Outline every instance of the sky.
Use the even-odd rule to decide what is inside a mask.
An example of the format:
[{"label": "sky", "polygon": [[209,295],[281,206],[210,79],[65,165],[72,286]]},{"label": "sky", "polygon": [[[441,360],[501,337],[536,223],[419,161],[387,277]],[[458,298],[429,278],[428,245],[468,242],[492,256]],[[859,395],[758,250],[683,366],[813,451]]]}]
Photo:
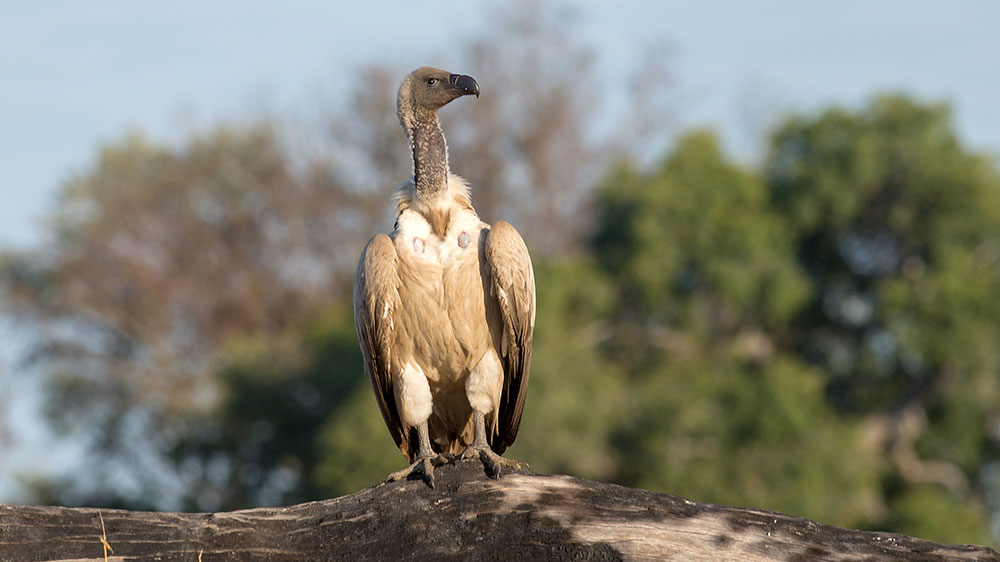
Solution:
[{"label": "sky", "polygon": [[[337,76],[367,62],[393,60],[419,67],[430,55],[445,52],[451,34],[471,35],[488,25],[490,2],[444,0],[361,2],[196,2],[188,0],[154,4],[120,1],[5,1],[0,12],[0,152],[0,247],[25,247],[38,242],[61,183],[93,162],[100,146],[139,130],[156,139],[176,140],[200,125],[234,119],[263,106],[281,109],[308,102],[313,91],[336,83]],[[569,1],[580,13],[580,27],[610,75],[629,65],[644,43],[669,41],[674,53],[671,63],[679,88],[672,92],[686,124],[710,124],[721,131],[736,153],[750,151],[761,126],[755,114],[786,108],[812,108],[831,103],[858,103],[878,90],[897,89],[953,103],[960,132],[973,147],[1000,153],[1000,114],[995,101],[1000,88],[1000,4],[994,0],[962,0],[945,3],[916,0],[848,0],[832,3],[767,0],[752,3],[711,0],[623,0],[604,2]]]},{"label": "sky", "polygon": [[[283,2],[178,0],[164,3],[4,0],[0,14],[0,249],[30,249],[43,241],[44,217],[56,207],[60,185],[95,162],[101,146],[138,130],[155,140],[178,142],[200,127],[223,121],[235,121],[262,109],[282,111],[317,102],[316,92],[337,88],[362,64],[389,60],[405,68],[430,64],[476,76],[476,69],[449,68],[448,45],[456,34],[465,39],[488,30],[492,1],[388,0],[372,2],[294,1]],[[578,13],[581,39],[595,50],[601,71],[612,85],[633,65],[644,45],[668,42],[676,87],[669,92],[683,126],[707,125],[717,129],[734,155],[751,160],[759,153],[763,129],[785,110],[812,111],[833,103],[857,106],[879,91],[905,91],[924,99],[950,102],[960,136],[974,149],[1000,155],[1000,33],[1000,3],[995,0],[845,0],[825,3],[782,0],[723,2],[716,0],[618,0],[614,2],[567,1]],[[15,370],[12,346],[0,344],[0,408],[17,421],[7,438],[8,455],[0,455],[0,502],[13,490],[9,473],[51,463],[38,443],[47,439],[36,418],[30,380],[8,376]],[[14,330],[0,328],[0,340]]]}]

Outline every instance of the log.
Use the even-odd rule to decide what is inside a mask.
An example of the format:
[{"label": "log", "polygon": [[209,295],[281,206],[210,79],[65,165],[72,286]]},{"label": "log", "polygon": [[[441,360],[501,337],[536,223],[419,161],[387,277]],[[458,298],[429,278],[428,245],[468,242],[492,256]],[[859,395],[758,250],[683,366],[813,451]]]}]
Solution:
[{"label": "log", "polygon": [[477,460],[437,468],[435,490],[418,480],[379,485],[344,497],[279,508],[262,508],[220,513],[172,513],[34,506],[0,506],[0,562],[65,561],[119,561],[148,560],[201,562],[243,560],[293,561],[364,560],[612,560],[867,561],[879,560],[920,562],[970,560],[1000,561],[999,553],[987,547],[938,544],[896,534],[848,530],[774,512],[701,503],[675,496],[555,475],[541,475],[520,471],[505,472],[498,481],[488,478]]}]

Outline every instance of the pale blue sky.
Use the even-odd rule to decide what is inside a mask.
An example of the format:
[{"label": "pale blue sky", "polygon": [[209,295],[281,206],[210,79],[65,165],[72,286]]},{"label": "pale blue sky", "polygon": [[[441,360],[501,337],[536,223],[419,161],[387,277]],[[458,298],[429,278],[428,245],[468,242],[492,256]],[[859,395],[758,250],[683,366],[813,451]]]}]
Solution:
[{"label": "pale blue sky", "polygon": [[[312,1],[272,3],[227,0],[216,2],[182,0],[166,3],[124,1],[6,0],[0,9],[0,247],[27,247],[41,240],[41,217],[53,206],[60,183],[92,162],[100,146],[136,129],[165,142],[182,139],[191,129],[265,108],[280,111],[317,100],[315,91],[335,86],[339,74],[363,63],[390,60],[405,68],[428,64],[448,67],[448,61],[429,57],[445,52],[450,32],[466,38],[487,28],[487,1],[445,0],[357,2]],[[601,3],[571,0],[582,16],[581,31],[596,51],[612,85],[645,42],[668,41],[674,45],[675,106],[683,123],[716,126],[737,156],[752,157],[760,127],[779,109],[814,109],[830,103],[857,104],[875,92],[889,89],[952,102],[960,134],[975,148],[1000,154],[1000,2],[993,0],[884,0],[722,2],[715,0],[619,0]],[[7,455],[0,455],[0,502],[14,494],[10,473],[52,466],[52,451],[34,413],[29,380],[6,377],[10,356],[0,358],[0,410],[16,427]],[[476,69],[456,69],[476,76]]]},{"label": "pale blue sky", "polygon": [[[450,32],[471,35],[488,24],[483,1],[284,2],[280,3],[181,0],[168,3],[46,1],[6,1],[0,13],[0,246],[38,241],[41,215],[52,206],[60,182],[93,161],[98,147],[136,128],[164,141],[180,138],[194,127],[264,107],[285,108],[311,99],[309,93],[328,85],[335,70],[389,58],[413,67],[444,51]],[[584,38],[595,46],[608,73],[629,62],[645,41],[666,40],[677,46],[673,63],[678,82],[676,106],[687,123],[708,123],[720,129],[735,152],[746,152],[758,125],[753,112],[766,107],[809,108],[832,102],[856,103],[879,89],[900,89],[953,102],[961,134],[975,147],[1000,152],[1000,33],[1000,1],[970,0],[948,2],[853,0],[825,3],[778,0],[754,2],[620,0],[604,3],[571,1],[581,11]]]}]

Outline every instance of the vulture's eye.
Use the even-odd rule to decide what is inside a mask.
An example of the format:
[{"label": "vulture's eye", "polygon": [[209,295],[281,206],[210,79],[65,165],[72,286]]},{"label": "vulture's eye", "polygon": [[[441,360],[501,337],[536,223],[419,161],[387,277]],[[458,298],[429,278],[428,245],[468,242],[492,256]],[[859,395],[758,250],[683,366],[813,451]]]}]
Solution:
[{"label": "vulture's eye", "polygon": [[437,79],[435,78],[428,78],[426,82],[429,86],[433,86],[437,83]]}]

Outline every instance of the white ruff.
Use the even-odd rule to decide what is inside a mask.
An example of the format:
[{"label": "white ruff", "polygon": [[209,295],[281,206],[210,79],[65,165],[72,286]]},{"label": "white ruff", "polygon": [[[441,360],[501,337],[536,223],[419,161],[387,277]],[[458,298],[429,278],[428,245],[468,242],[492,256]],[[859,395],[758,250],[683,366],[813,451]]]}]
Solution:
[{"label": "white ruff", "polygon": [[[420,261],[433,263],[445,269],[449,268],[461,259],[477,255],[481,230],[488,227],[470,207],[454,204],[457,199],[468,200],[468,187],[460,177],[452,175],[449,179],[448,190],[442,193],[429,202],[417,203],[412,183],[406,185],[396,192],[397,208],[396,227],[392,236],[394,240],[402,239],[405,243],[399,250],[409,253]],[[450,218],[446,235],[443,239],[434,234],[423,213],[427,211],[448,209]]]}]

